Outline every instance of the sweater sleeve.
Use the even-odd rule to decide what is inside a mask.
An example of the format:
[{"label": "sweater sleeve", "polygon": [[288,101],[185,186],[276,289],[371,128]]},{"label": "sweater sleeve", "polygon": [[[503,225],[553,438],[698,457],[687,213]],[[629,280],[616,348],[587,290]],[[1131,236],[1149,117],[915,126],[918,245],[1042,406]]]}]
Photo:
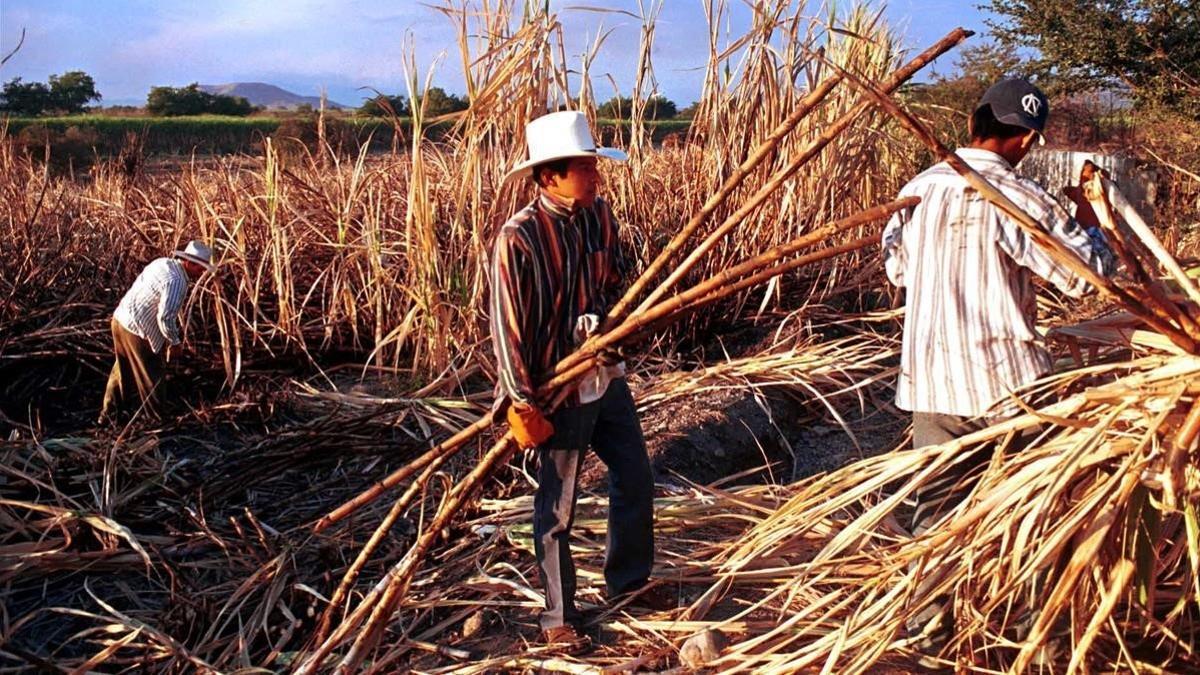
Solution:
[{"label": "sweater sleeve", "polygon": [[494,248],[491,272],[490,315],[490,327],[497,367],[498,396],[510,398],[514,403],[533,404],[535,389],[527,362],[526,331],[531,300],[533,295],[531,271],[528,266],[529,256],[517,231],[504,227],[497,237]]}]

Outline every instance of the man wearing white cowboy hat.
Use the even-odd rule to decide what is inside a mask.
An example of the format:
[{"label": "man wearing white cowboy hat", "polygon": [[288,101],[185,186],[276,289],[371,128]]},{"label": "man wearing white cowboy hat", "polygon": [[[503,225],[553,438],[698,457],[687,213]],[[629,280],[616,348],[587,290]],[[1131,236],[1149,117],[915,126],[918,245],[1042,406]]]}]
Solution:
[{"label": "man wearing white cowboy hat", "polygon": [[155,392],[162,377],[163,347],[173,348],[181,342],[178,315],[186,299],[189,282],[214,269],[211,249],[203,242],[193,240],[171,257],[161,257],[147,265],[121,300],[111,320],[115,360],[107,384],[100,419],[106,419],[122,399],[128,399],[134,387],[142,403],[153,410],[156,397]]},{"label": "man wearing white cowboy hat", "polygon": [[660,605],[667,603],[657,588],[645,589],[653,561],[653,477],[636,411],[621,363],[598,366],[548,419],[535,396],[536,386],[547,378],[555,363],[576,349],[596,327],[622,289],[627,270],[618,239],[618,225],[607,203],[596,196],[599,185],[598,158],[626,161],[626,154],[616,149],[596,147],[583,112],[549,113],[530,122],[526,130],[529,158],[510,170],[504,182],[529,175],[538,187],[538,196],[501,227],[494,244],[489,312],[497,365],[496,410],[504,413],[521,448],[537,448],[539,465],[534,508],[534,540],[547,605],[539,620],[546,643],[576,654],[587,649],[591,641],[576,628],[581,618],[574,602],[576,584],[574,566],[569,548],[579,474],[585,452],[590,446],[609,469],[609,512],[605,575],[608,597],[640,595],[643,604]]}]

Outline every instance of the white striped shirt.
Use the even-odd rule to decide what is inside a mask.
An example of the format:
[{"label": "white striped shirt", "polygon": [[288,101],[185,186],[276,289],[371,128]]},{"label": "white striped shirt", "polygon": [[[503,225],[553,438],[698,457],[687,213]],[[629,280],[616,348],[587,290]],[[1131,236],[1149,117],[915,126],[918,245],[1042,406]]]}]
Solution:
[{"label": "white striped shirt", "polygon": [[155,353],[160,352],[165,344],[177,345],[181,340],[177,315],[182,307],[187,294],[188,278],[183,264],[176,259],[163,257],[155,260],[147,265],[121,300],[113,316],[127,330],[147,340]]},{"label": "white striped shirt", "polygon": [[[906,288],[906,309],[896,404],[904,410],[973,417],[989,412],[1002,415],[1014,411],[1002,402],[1011,392],[1050,371],[1053,361],[1036,329],[1036,295],[1031,275],[1038,275],[1071,297],[1080,297],[1091,286],[1033,242],[1018,224],[978,193],[946,163],[938,163],[912,180],[899,192],[901,197],[918,196],[922,202],[893,216],[882,235],[886,272],[893,284]],[[1111,273],[1111,255],[1102,239],[1096,243],[1043,188],[1017,175],[1005,159],[984,149],[959,149],[956,153],[1100,274]]]}]

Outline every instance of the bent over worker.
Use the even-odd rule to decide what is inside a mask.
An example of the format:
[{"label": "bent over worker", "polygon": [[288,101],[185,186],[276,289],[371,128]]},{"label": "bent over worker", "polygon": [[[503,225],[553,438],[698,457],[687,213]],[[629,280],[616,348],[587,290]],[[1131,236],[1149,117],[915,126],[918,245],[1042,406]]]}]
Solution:
[{"label": "bent over worker", "polygon": [[[1035,274],[1073,298],[1092,289],[1087,282],[1037,244],[1012,218],[977,192],[944,161],[918,175],[901,190],[900,195],[921,197],[919,205],[893,215],[882,236],[886,271],[891,282],[907,291],[896,405],[913,413],[913,448],[942,444],[980,429],[1015,412],[1005,401],[1014,391],[1050,372],[1053,362],[1036,327]],[[1017,175],[1015,168],[1042,138],[1050,103],[1038,88],[1024,79],[1007,79],[994,84],[981,99],[970,120],[970,144],[956,151],[963,160],[1041,224],[1045,230],[1101,275],[1112,275],[1116,262],[1097,226],[1081,226],[1038,184]],[[936,517],[960,501],[963,490],[953,490],[963,476],[980,470],[990,455],[982,451],[956,464],[957,470],[918,490],[912,525],[916,535],[926,530]]]},{"label": "bent over worker", "polygon": [[545,608],[539,619],[546,643],[575,654],[586,650],[591,642],[580,630],[581,616],[575,605],[576,573],[569,546],[581,466],[588,446],[607,464],[609,480],[608,537],[604,573],[609,598],[637,591],[647,583],[653,562],[653,477],[632,396],[625,380],[623,364],[601,365],[586,377],[558,410],[548,416],[535,397],[536,386],[548,378],[555,364],[576,349],[595,329],[625,282],[625,266],[618,239],[618,224],[608,204],[596,196],[600,183],[598,159],[625,161],[623,151],[596,147],[582,112],[558,112],[536,118],[526,126],[529,158],[510,171],[504,181],[529,175],[538,186],[538,197],[504,223],[495,240],[491,271],[490,320],[497,365],[496,410],[504,413],[521,448],[537,448],[539,466],[534,518],[535,551],[545,594]]},{"label": "bent over worker", "polygon": [[178,317],[187,296],[188,282],[213,269],[211,249],[201,241],[192,241],[171,257],[160,257],[147,265],[121,300],[110,322],[115,359],[107,384],[100,417],[101,422],[114,412],[119,403],[130,399],[135,390],[139,401],[153,412],[157,401],[156,392],[163,375],[163,350],[180,344],[181,340]]}]

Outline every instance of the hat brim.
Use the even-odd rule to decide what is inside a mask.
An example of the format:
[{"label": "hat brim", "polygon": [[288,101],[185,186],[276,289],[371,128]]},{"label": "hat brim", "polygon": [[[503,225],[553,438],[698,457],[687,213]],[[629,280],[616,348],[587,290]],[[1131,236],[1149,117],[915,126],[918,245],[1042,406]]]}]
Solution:
[{"label": "hat brim", "polygon": [[1011,126],[1015,126],[1037,132],[1039,139],[1039,145],[1045,145],[1046,139],[1044,128],[1040,129],[1026,122],[1024,118],[1019,113],[1010,113],[1006,115],[996,117],[997,121]]},{"label": "hat brim", "polygon": [[583,157],[595,157],[624,162],[628,160],[628,155],[623,151],[613,148],[601,147],[591,151],[575,151],[552,156],[528,160],[517,165],[504,176],[501,184],[504,185],[515,179],[528,176],[537,165],[568,158]]},{"label": "hat brim", "polygon": [[215,269],[215,265],[210,262],[183,251],[175,251],[174,254],[175,257],[201,265],[208,271],[212,271]]}]

